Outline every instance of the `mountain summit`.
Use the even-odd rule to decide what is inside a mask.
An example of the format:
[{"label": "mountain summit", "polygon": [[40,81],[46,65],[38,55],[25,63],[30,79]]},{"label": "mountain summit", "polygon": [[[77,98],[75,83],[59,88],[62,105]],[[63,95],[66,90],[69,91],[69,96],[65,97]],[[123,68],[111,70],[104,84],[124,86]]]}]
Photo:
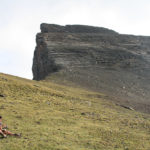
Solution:
[{"label": "mountain summit", "polygon": [[38,33],[36,37],[36,43],[37,43],[34,54],[33,65],[33,80],[46,80],[50,79],[56,82],[60,82],[69,84],[70,83],[96,91],[100,91],[105,93],[110,96],[113,100],[122,105],[126,105],[140,111],[145,112],[150,112],[150,92],[150,46],[150,37],[146,36],[140,36],[128,35],[120,34],[112,30],[100,27],[95,27],[83,25],[69,25],[63,26],[52,24],[47,24],[43,23],[41,26],[41,33]]}]

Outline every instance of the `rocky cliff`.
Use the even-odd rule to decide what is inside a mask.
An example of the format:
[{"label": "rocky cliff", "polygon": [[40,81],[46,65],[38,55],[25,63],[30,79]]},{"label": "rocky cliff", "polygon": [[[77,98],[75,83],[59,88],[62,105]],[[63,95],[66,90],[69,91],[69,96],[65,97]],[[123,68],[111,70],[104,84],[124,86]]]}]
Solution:
[{"label": "rocky cliff", "polygon": [[132,107],[135,109],[140,110],[144,112],[150,112],[150,93],[149,95],[150,87],[150,37],[143,36],[123,35],[111,30],[105,28],[88,26],[80,25],[71,25],[61,26],[53,24],[41,24],[41,33],[37,33],[36,40],[37,45],[34,53],[33,66],[33,76],[34,80],[41,80],[47,78],[51,76],[55,76],[55,80],[59,82],[68,81],[87,88],[98,91],[102,91],[115,99],[117,103],[121,103]]}]

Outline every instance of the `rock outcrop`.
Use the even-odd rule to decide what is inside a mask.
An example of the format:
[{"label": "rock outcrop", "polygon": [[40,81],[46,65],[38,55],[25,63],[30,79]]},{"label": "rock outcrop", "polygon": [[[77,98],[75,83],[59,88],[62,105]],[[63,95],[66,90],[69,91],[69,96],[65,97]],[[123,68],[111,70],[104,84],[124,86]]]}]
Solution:
[{"label": "rock outcrop", "polygon": [[80,25],[71,25],[61,26],[53,24],[41,24],[41,33],[37,33],[36,40],[37,45],[34,53],[33,68],[33,74],[34,80],[41,80],[46,78],[51,75],[56,77],[55,80],[62,82],[65,80],[90,89],[104,92],[108,94],[121,103],[126,104],[130,107],[146,112],[150,112],[150,93],[149,95],[150,87],[150,37],[142,36],[124,35],[108,29],[104,28]]}]

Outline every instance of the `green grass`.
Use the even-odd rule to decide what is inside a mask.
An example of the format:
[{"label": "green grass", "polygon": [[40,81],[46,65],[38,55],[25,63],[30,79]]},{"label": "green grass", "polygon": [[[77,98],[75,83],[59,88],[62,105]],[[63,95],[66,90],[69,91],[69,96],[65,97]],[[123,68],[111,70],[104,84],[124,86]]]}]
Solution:
[{"label": "green grass", "polygon": [[0,74],[0,94],[6,95],[4,97],[0,97],[0,113],[3,117],[3,122],[8,126],[10,131],[17,133],[22,133],[22,138],[9,137],[5,139],[0,139],[0,150],[150,150],[150,115],[140,113],[122,108],[107,100],[107,96],[101,93],[95,93],[78,88],[74,88],[60,85],[49,82],[43,81],[38,82],[24,79],[3,74]]}]

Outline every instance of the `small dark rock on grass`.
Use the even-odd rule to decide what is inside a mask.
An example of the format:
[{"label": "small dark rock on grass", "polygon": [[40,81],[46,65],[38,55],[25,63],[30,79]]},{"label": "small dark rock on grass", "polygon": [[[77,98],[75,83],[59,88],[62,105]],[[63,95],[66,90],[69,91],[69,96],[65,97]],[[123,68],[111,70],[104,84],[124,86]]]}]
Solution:
[{"label": "small dark rock on grass", "polygon": [[0,97],[6,97],[2,94],[0,94]]}]

